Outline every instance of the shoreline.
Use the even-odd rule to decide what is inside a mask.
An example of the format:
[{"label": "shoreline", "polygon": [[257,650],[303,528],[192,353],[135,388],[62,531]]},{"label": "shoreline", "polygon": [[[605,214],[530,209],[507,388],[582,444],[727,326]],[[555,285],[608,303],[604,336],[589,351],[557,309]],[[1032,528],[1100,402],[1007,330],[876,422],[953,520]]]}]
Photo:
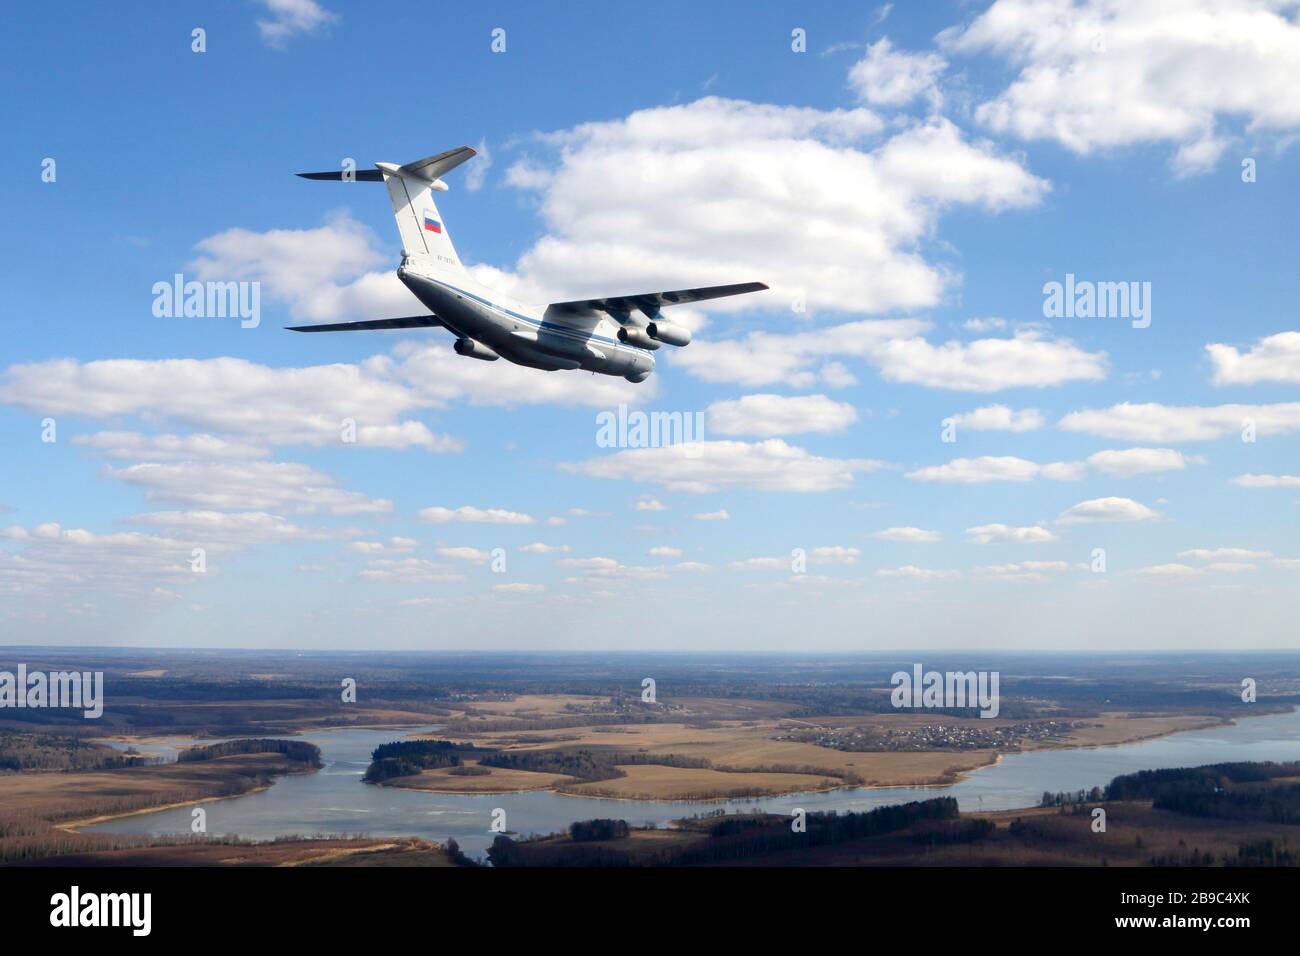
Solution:
[{"label": "shoreline", "polygon": [[[758,800],[801,794],[821,794],[847,790],[876,790],[951,787],[973,774],[1001,764],[1007,754],[1096,749],[1124,746],[1202,730],[1235,725],[1240,719],[1205,716],[1205,721],[1194,726],[1152,734],[1142,734],[1116,741],[1101,743],[1058,744],[1054,746],[993,752],[993,759],[974,767],[955,772],[950,778],[916,783],[883,783],[847,784],[831,787],[793,790],[743,796],[685,797],[622,797],[570,792],[554,786],[527,789],[478,791],[413,787],[392,783],[378,784],[410,792],[447,796],[514,796],[535,793],[551,793],[564,797],[606,800],[613,802],[669,804],[673,803],[712,804]],[[54,824],[57,828],[72,831],[101,822],[218,800],[234,799],[274,787],[273,782],[238,794],[200,798]],[[1294,705],[1251,715],[1262,717],[1297,712],[1300,708]],[[365,728],[349,724],[345,727],[323,728],[325,732],[342,729],[388,729],[392,724]],[[142,742],[151,738],[137,736],[133,738]],[[169,739],[163,735],[155,735],[154,740]],[[112,739],[127,739],[121,736]]]},{"label": "shoreline", "polygon": [[103,822],[133,816],[157,812],[210,802],[233,799],[268,790],[275,784],[271,784],[255,787],[241,793],[197,798],[138,808],[131,810],[102,814],[92,817],[75,819],[52,824],[55,828],[71,832],[78,832],[81,828]]}]

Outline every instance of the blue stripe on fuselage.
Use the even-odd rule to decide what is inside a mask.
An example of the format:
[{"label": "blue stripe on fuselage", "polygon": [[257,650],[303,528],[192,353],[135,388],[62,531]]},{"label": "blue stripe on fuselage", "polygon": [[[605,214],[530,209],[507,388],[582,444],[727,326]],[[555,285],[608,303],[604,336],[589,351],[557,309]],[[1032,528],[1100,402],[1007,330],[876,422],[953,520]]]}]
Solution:
[{"label": "blue stripe on fuselage", "polygon": [[454,286],[444,281],[421,275],[421,278],[469,298],[501,314],[522,322],[540,331],[544,331],[570,337],[582,342],[595,341],[623,350],[649,355],[649,350],[627,345],[609,337],[584,332],[571,326],[541,321],[505,308],[468,291]]}]

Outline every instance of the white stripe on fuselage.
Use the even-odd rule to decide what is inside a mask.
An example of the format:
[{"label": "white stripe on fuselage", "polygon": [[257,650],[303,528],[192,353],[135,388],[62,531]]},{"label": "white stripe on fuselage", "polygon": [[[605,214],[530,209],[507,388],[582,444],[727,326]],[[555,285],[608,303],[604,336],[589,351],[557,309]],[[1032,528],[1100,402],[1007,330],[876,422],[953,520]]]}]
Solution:
[{"label": "white stripe on fuselage", "polygon": [[[572,326],[536,319],[522,313],[497,304],[479,294],[423,273],[414,273],[419,277],[455,294],[464,296],[509,320],[523,322],[535,330],[568,338],[585,345],[589,342],[596,342],[620,351],[643,354],[652,358],[648,350],[627,345],[614,338],[597,334]],[[509,329],[498,329],[507,333]]]}]

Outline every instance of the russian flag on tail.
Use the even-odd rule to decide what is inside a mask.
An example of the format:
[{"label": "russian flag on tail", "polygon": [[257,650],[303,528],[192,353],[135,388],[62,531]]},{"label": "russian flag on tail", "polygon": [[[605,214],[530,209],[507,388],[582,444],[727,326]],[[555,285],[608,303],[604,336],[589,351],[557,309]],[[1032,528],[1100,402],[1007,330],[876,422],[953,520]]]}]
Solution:
[{"label": "russian flag on tail", "polygon": [[424,230],[439,234],[442,233],[442,224],[427,211],[423,215]]}]

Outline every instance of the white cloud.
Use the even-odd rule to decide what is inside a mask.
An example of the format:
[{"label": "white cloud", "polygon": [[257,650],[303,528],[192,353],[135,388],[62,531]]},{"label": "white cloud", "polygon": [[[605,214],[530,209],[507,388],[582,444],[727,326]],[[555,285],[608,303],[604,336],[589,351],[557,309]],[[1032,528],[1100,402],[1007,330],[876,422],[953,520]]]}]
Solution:
[{"label": "white cloud", "polygon": [[1269,558],[1273,556],[1270,552],[1238,548],[1223,548],[1205,549],[1192,549],[1181,552],[1176,556],[1180,558],[1219,562],[1237,562]]},{"label": "white cloud", "polygon": [[1300,332],[1289,331],[1261,338],[1248,352],[1241,353],[1233,346],[1222,344],[1210,344],[1205,347],[1213,366],[1213,385],[1249,385],[1263,382],[1300,384]]},{"label": "white cloud", "polygon": [[635,510],[641,511],[658,512],[669,510],[669,507],[653,496],[643,496],[635,502],[634,506]]},{"label": "white cloud", "polygon": [[1131,499],[1113,496],[1083,501],[1062,512],[1058,520],[1063,523],[1135,522],[1154,519],[1159,515],[1148,507]]},{"label": "white cloud", "polygon": [[756,436],[765,438],[809,432],[833,432],[842,430],[857,421],[857,414],[852,405],[834,401],[824,395],[814,395],[790,397],[773,394],[753,394],[738,399],[713,403],[707,408],[708,424],[712,432],[725,435]]},{"label": "white cloud", "polygon": [[1143,474],[1184,469],[1189,461],[1198,462],[1202,460],[1194,456],[1189,458],[1174,449],[1138,448],[1120,450],[1104,450],[1091,455],[1086,459],[1090,468],[1107,475],[1117,477],[1129,477]]},{"label": "white cloud", "polygon": [[286,511],[295,514],[326,514],[341,515],[388,512],[392,510],[392,501],[371,498],[364,494],[337,488],[333,479],[301,463],[283,462],[209,462],[144,463],[104,470],[107,476],[142,489],[149,501],[168,501],[197,509]]},{"label": "white cloud", "polygon": [[1173,167],[1184,174],[1209,169],[1238,133],[1237,123],[1254,136],[1269,134],[1279,137],[1300,127],[1300,104],[1293,92],[1300,84],[1300,26],[1284,11],[1295,6],[1293,0],[1157,0],[1136,4],[1115,0],[997,0],[968,26],[941,33],[940,45],[952,53],[993,52],[1020,70],[1008,87],[976,108],[975,117],[995,130],[1028,139],[1051,139],[1082,155],[1143,143],[1166,143],[1174,147]]},{"label": "white cloud", "polygon": [[930,323],[915,319],[867,320],[825,327],[813,332],[778,334],[757,331],[735,340],[697,341],[674,359],[700,380],[754,386],[782,383],[801,388],[837,377],[827,374],[829,365],[813,368],[822,359],[856,357],[877,368],[885,381],[961,391],[988,392],[1017,387],[1049,387],[1072,381],[1095,381],[1105,379],[1106,353],[1088,353],[1067,340],[1050,340],[1034,329],[1022,331],[1010,338],[989,338],[966,342],[950,341],[936,346],[920,336]]},{"label": "white cloud", "polygon": [[281,516],[262,512],[228,512],[208,510],[153,512],[134,515],[126,519],[129,523],[161,529],[174,538],[209,545],[216,543],[237,547],[286,541],[317,540],[349,536],[358,532],[349,529],[339,530],[311,528],[293,523]]},{"label": "white cloud", "polygon": [[[617,120],[589,123],[541,138],[557,155],[517,162],[507,171],[507,182],[538,193],[547,233],[516,264],[521,284],[551,299],[658,288],[664,276],[681,276],[685,284],[712,284],[760,279],[773,287],[769,293],[714,305],[717,310],[765,309],[789,313],[792,302],[804,296],[811,311],[826,308],[865,313],[932,306],[941,300],[952,276],[924,260],[918,249],[946,208],[969,204],[992,211],[1038,204],[1048,185],[987,143],[971,143],[954,124],[940,117],[892,131],[868,109],[823,111],[708,97],[688,104],[644,109]],[[664,196],[674,197],[671,222],[663,216]]]},{"label": "white cloud", "polygon": [[[435,452],[458,451],[464,446],[458,439],[433,434],[422,422],[400,419],[401,415],[426,403],[402,384],[389,380],[390,360],[378,356],[358,365],[335,364],[300,368],[274,368],[231,357],[209,359],[103,360],[86,362],[64,359],[10,366],[0,378],[0,400],[40,414],[77,415],[99,419],[136,415],[153,422],[174,423],[257,444],[343,445],[344,420],[356,423],[355,447],[422,447]],[[212,436],[164,436],[136,441],[125,433],[116,434],[123,448],[135,441],[143,448],[166,452],[170,444],[173,458],[186,445],[195,450]],[[112,441],[99,439],[108,448]]]},{"label": "white cloud", "polygon": [[693,520],[704,521],[723,521],[731,519],[726,509],[722,509],[717,511],[698,513],[692,516]]},{"label": "white cloud", "polygon": [[529,515],[496,508],[483,509],[472,506],[463,506],[454,509],[438,506],[432,506],[420,510],[418,514],[421,520],[432,523],[449,523],[453,522],[515,525],[524,524],[532,524],[535,520]]},{"label": "white cloud", "polygon": [[877,576],[909,578],[924,580],[950,579],[960,577],[962,573],[958,570],[942,569],[930,569],[910,565],[892,569],[881,569],[876,572]]},{"label": "white cloud", "polygon": [[571,549],[569,545],[550,545],[540,542],[534,542],[520,548],[522,553],[539,554],[568,553]]},{"label": "white cloud", "polygon": [[1059,573],[1067,571],[1070,565],[1064,561],[1027,561],[1018,563],[978,566],[972,569],[971,575],[976,578],[1005,581],[1032,581],[1039,582],[1049,580],[1048,572]]},{"label": "white cloud", "polygon": [[1075,411],[1064,416],[1057,425],[1061,429],[1126,440],[1162,442],[1200,441],[1240,435],[1249,423],[1253,423],[1258,435],[1282,434],[1300,429],[1300,403],[1260,405],[1230,404],[1209,407],[1122,403],[1105,409]]},{"label": "white cloud", "polygon": [[813,564],[855,564],[861,553],[858,548],[842,546],[822,546],[812,549],[808,554],[809,562]]},{"label": "white cloud", "polygon": [[465,546],[440,546],[435,549],[435,553],[442,557],[476,563],[483,563],[489,560],[491,556],[489,552],[481,549]]},{"label": "white cloud", "polygon": [[893,527],[870,533],[868,537],[878,540],[907,543],[927,543],[942,540],[942,535],[939,531],[928,530],[910,526],[904,527]]},{"label": "white cloud", "polygon": [[649,556],[663,558],[673,558],[680,557],[682,553],[681,549],[668,546],[657,546],[650,548],[647,552]]},{"label": "white cloud", "polygon": [[510,593],[533,594],[545,592],[545,586],[540,584],[519,582],[513,582],[493,585],[492,590],[497,593]]},{"label": "white cloud", "polygon": [[760,442],[710,441],[689,445],[626,450],[578,463],[561,465],[566,471],[590,477],[652,482],[676,492],[707,493],[736,487],[770,491],[817,492],[849,487],[853,482],[855,475],[880,469],[884,463],[862,459],[839,459],[816,456],[777,438]]},{"label": "white cloud", "polygon": [[1242,487],[1255,488],[1300,487],[1300,476],[1284,475],[1252,474],[1244,474],[1231,479],[1232,483]]},{"label": "white cloud", "polygon": [[1168,563],[1164,564],[1147,566],[1137,569],[1135,573],[1146,576],[1175,578],[1192,576],[1201,573],[1201,569],[1178,563]]},{"label": "white cloud", "polygon": [[337,15],[324,8],[314,0],[258,0],[270,13],[269,19],[258,18],[257,23],[261,37],[266,44],[273,47],[282,47],[289,38],[299,34],[311,33],[338,19]]},{"label": "white cloud", "polygon": [[1058,537],[1051,531],[1040,526],[1013,526],[997,523],[967,528],[965,533],[970,536],[971,543],[980,544],[1003,543],[1044,543],[1056,541]]},{"label": "white cloud", "polygon": [[899,339],[888,341],[875,350],[870,360],[877,365],[886,381],[963,391],[990,392],[1012,387],[1050,387],[1073,381],[1099,381],[1105,378],[1106,354],[1086,352],[1066,339],[1050,340],[1037,330],[1022,330],[1010,338],[988,338],[967,342],[949,341],[936,346],[921,338]]},{"label": "white cloud", "polygon": [[[97,533],[82,529],[66,529],[56,523],[47,523],[31,528],[16,526],[4,530],[3,537],[18,544],[21,550],[14,552],[0,548],[0,593],[29,599],[34,595],[63,604],[72,594],[101,593],[119,597],[156,597],[160,584],[168,581],[173,588],[186,581],[195,582],[203,576],[191,573],[191,553],[195,544],[189,537],[177,538],[134,532]],[[223,550],[215,542],[211,550]]]},{"label": "white cloud", "polygon": [[444,566],[425,559],[409,557],[398,559],[383,558],[371,560],[359,575],[363,579],[395,583],[443,583],[463,581],[465,576]]},{"label": "white cloud", "polygon": [[1016,411],[1005,405],[998,404],[977,408],[969,412],[951,416],[954,424],[960,429],[967,429],[977,431],[996,431],[1025,432],[1042,428],[1045,419],[1039,410],[1031,408]]},{"label": "white cloud", "polygon": [[935,53],[911,53],[893,50],[889,38],[882,38],[869,46],[865,57],[853,65],[849,73],[849,84],[862,102],[874,106],[904,106],[921,97],[926,97],[935,109],[942,103],[936,81],[947,65],[943,57]]},{"label": "white cloud", "polygon": [[266,457],[271,453],[268,448],[250,443],[230,440],[207,434],[178,435],[174,434],[147,435],[137,432],[105,431],[91,434],[75,435],[71,440],[74,445],[87,447],[106,458],[164,461],[204,459],[242,459]]},{"label": "white cloud", "polygon": [[1044,465],[1014,456],[982,456],[974,458],[957,458],[943,465],[921,467],[905,474],[906,478],[919,481],[953,483],[977,483],[997,481],[1029,481],[1039,476],[1053,480],[1078,480],[1083,474],[1082,464],[1077,462],[1057,462]]}]

